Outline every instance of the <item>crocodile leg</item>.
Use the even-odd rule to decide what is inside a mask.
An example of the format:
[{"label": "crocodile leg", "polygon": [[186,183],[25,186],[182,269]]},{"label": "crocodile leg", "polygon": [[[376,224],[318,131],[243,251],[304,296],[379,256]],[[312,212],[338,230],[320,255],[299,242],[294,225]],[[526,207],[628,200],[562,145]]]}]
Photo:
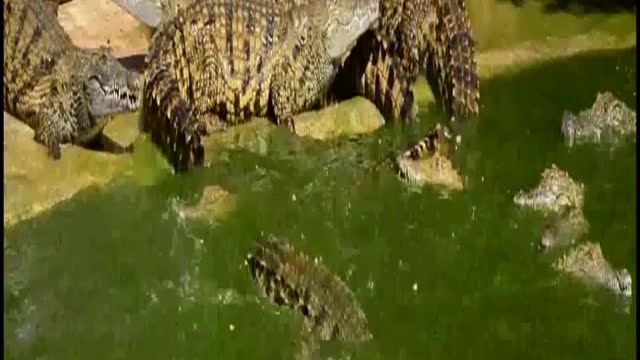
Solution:
[{"label": "crocodile leg", "polygon": [[146,95],[152,97],[143,102],[141,118],[142,122],[142,131],[150,133],[153,142],[160,147],[172,164],[179,164],[177,171],[183,171],[192,166],[204,162],[199,157],[205,153],[200,142],[200,136],[203,129],[207,129],[210,125],[199,121],[194,117],[192,108],[188,101],[181,96],[178,83],[168,70],[162,68],[154,70],[146,80],[145,88],[154,89]]},{"label": "crocodile leg", "polygon": [[43,125],[37,128],[35,132],[34,140],[39,143],[43,144],[47,148],[49,156],[55,160],[59,160],[61,157],[61,151],[60,142],[57,137],[53,135],[55,131],[53,126],[55,121],[51,120],[43,123]]},{"label": "crocodile leg", "polygon": [[429,0],[438,3],[430,6],[431,11],[434,12],[435,18],[427,22],[429,24],[425,34],[426,43],[423,66],[423,70],[434,93],[449,113],[456,117],[465,117],[477,116],[479,112],[479,83],[475,58],[474,43],[470,26],[464,5],[464,1],[456,0]]},{"label": "crocodile leg", "polygon": [[65,102],[51,99],[48,106],[43,107],[44,110],[36,114],[30,123],[34,124],[35,135],[34,137],[35,141],[42,144],[47,147],[49,156],[55,160],[61,159],[61,149],[60,144],[64,143],[71,142],[71,134],[72,130],[69,126],[71,122],[63,120],[70,111],[65,111],[64,106]]},{"label": "crocodile leg", "polygon": [[321,36],[317,33],[312,35],[307,39],[308,43],[293,57],[285,57],[272,79],[271,88],[272,100],[277,124],[285,126],[295,134],[295,128],[293,116],[315,105],[327,90],[336,74],[336,64],[330,59],[323,46]]}]

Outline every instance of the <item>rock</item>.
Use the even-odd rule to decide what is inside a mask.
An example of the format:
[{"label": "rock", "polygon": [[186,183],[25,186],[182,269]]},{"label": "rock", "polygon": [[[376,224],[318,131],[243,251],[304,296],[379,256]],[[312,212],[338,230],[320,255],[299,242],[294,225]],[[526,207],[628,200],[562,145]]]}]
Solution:
[{"label": "rock", "polygon": [[228,192],[223,188],[217,185],[209,185],[204,188],[201,197],[197,204],[190,206],[181,204],[176,207],[176,212],[181,219],[219,220],[226,220],[236,209],[236,197]]},{"label": "rock", "polygon": [[320,140],[324,140],[341,136],[350,136],[371,133],[382,127],[385,123],[384,118],[374,104],[362,97],[356,97],[334,105],[329,106],[317,111],[308,112],[301,114],[296,117],[296,132],[301,136],[305,136]]},{"label": "rock", "polygon": [[[357,97],[322,109],[299,114],[295,118],[296,134],[301,137],[307,137],[320,140],[325,140],[342,136],[350,136],[369,133],[373,132],[384,125],[384,118],[373,103],[361,97]],[[220,147],[231,149],[243,149],[265,155],[269,149],[269,138],[277,127],[273,122],[265,118],[253,118],[250,122],[231,127],[225,132],[215,133],[203,139],[202,142],[205,147],[208,160],[220,152]]]},{"label": "rock", "polygon": [[[64,155],[60,161],[54,161],[48,158],[42,146],[34,141],[34,133],[28,126],[4,112],[4,194],[4,225],[9,226],[36,215],[58,203],[73,196],[77,192],[91,185],[101,186],[120,176],[128,176],[139,183],[151,184],[157,174],[168,170],[157,150],[147,142],[137,142],[133,157],[127,154],[117,155],[94,151],[72,145],[62,145]],[[372,131],[383,125],[383,118],[372,103],[362,98],[356,98],[327,108],[300,116],[300,135],[326,139],[333,136],[355,134]],[[257,118],[246,124],[230,128],[227,132],[210,136],[203,141],[210,157],[217,153],[219,148],[239,148],[264,154],[268,149],[269,136],[276,126],[268,120]],[[115,117],[105,128],[105,133],[120,144],[129,144],[139,136],[136,112]],[[220,216],[229,210],[213,210],[214,216]],[[334,124],[338,124],[336,129],[331,128]],[[212,206],[216,209],[222,203]],[[162,166],[156,166],[158,160]]]},{"label": "rock", "polygon": [[149,31],[133,17],[118,6],[111,0],[74,0],[59,6],[58,18],[62,26],[69,34],[72,40],[77,46],[86,47],[111,46],[116,57],[122,57],[134,54],[146,53],[149,45]]},{"label": "rock", "polygon": [[64,155],[60,160],[55,161],[49,158],[45,148],[34,140],[34,133],[31,128],[5,112],[3,116],[4,136],[4,225],[9,226],[23,219],[33,216],[70,197],[78,191],[90,185],[103,185],[118,175],[131,174],[132,157],[88,150],[79,146],[62,144]]}]

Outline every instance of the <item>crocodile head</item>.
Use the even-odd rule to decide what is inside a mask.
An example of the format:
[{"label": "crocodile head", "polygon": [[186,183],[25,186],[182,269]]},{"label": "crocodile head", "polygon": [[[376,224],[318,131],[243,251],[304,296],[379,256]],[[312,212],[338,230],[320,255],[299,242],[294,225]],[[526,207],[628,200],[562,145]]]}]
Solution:
[{"label": "crocodile head", "polygon": [[617,273],[615,274],[617,282],[617,289],[619,293],[625,296],[630,297],[632,296],[632,280],[631,276],[627,270],[628,269],[623,269],[615,272]]},{"label": "crocodile head", "polygon": [[572,179],[567,172],[560,169],[553,163],[552,166],[544,170],[542,174],[542,178],[536,187],[528,191],[520,190],[513,198],[515,204],[541,211],[545,213],[559,213],[565,208],[582,208],[584,201],[584,185],[581,183]]},{"label": "crocodile head", "polygon": [[328,0],[314,2],[321,5],[323,8],[313,14],[318,14],[316,17],[322,16],[318,23],[322,25],[325,35],[324,40],[325,46],[329,55],[332,59],[342,61],[348,54],[355,44],[359,37],[367,31],[376,27],[378,22],[379,14],[379,0]]},{"label": "crocodile head", "polygon": [[83,91],[89,113],[93,119],[129,111],[135,111],[139,106],[140,75],[124,68],[112,54],[110,48],[100,47],[102,48],[86,50],[89,56],[84,56],[84,60],[80,65],[79,73],[83,75]]}]

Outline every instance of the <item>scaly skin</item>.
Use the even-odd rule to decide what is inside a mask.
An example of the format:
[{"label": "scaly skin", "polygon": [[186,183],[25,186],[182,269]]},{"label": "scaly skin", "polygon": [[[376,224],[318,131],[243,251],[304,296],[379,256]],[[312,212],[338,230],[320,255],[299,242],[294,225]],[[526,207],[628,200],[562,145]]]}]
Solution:
[{"label": "scaly skin", "polygon": [[603,93],[598,93],[595,101],[593,105],[590,109],[583,110],[579,114],[575,115],[570,112],[565,111],[562,118],[562,125],[561,130],[565,138],[566,144],[570,147],[575,144],[608,142],[615,146],[621,144],[625,139],[633,137],[636,133],[636,112],[632,110],[619,100],[610,92],[607,91]]},{"label": "scaly skin", "polygon": [[[357,95],[361,95],[374,102],[386,119],[406,121],[415,118],[414,99],[412,88],[419,74],[425,75],[434,93],[448,114],[456,118],[469,118],[479,115],[479,85],[472,33],[463,0],[379,0],[380,10],[380,23],[378,29],[367,32],[359,40],[339,72],[326,97],[320,103],[325,105]],[[194,0],[113,0],[149,26],[159,23],[162,11],[169,12]],[[296,5],[306,5],[314,0],[270,0],[285,11]]]},{"label": "scaly skin", "polygon": [[514,197],[514,202],[518,205],[541,211],[546,214],[559,214],[564,208],[582,208],[584,203],[584,185],[581,183],[572,179],[567,172],[560,169],[553,163],[550,168],[545,169],[542,174],[540,183],[534,188],[527,192],[520,190]]},{"label": "scaly skin", "polygon": [[368,328],[366,317],[356,300],[354,295],[344,282],[319,263],[315,262],[302,252],[297,251],[291,244],[272,235],[266,235],[259,240],[254,251],[247,256],[246,262],[252,277],[268,299],[276,305],[289,307],[301,313],[305,318],[305,323],[311,334],[321,340],[335,340],[355,343],[367,341],[373,337]]},{"label": "scaly skin", "polygon": [[556,248],[561,248],[574,243],[587,233],[590,226],[584,214],[583,208],[584,204],[584,184],[572,179],[567,172],[560,169],[553,163],[551,166],[543,171],[539,184],[534,188],[528,191],[519,191],[513,198],[515,204],[542,212],[547,218],[542,237],[539,244],[544,253],[552,252]]},{"label": "scaly skin", "polygon": [[388,161],[391,161],[392,166],[398,176],[407,183],[422,186],[428,184],[441,186],[447,190],[454,190],[459,191],[463,190],[463,182],[461,177],[448,158],[448,145],[446,129],[439,124],[437,124],[434,129],[429,132],[413,146],[399,155],[391,157]]},{"label": "scaly skin", "polygon": [[545,226],[542,238],[540,242],[540,247],[544,252],[548,252],[554,249],[574,244],[577,240],[588,232],[590,226],[583,212],[582,208],[569,207],[565,207],[561,209],[560,213],[551,215]]},{"label": "scaly skin", "polygon": [[574,277],[578,280],[588,285],[597,286],[601,286],[621,295],[628,297],[632,297],[632,279],[627,269],[616,270],[607,262],[603,255],[599,243],[587,242],[577,245],[553,263],[553,269],[564,272]]},{"label": "scaly skin", "polygon": [[341,77],[336,78],[331,92],[340,92],[339,88],[353,89],[354,80],[359,82],[351,93],[339,93],[339,98],[362,94],[376,104],[386,118],[404,121],[414,119],[412,86],[420,73],[425,75],[436,97],[441,103],[447,113],[455,118],[468,118],[477,116],[479,112],[479,84],[473,38],[465,7],[464,0],[380,0],[381,11],[380,26],[369,35],[363,36],[351,53]]},{"label": "scaly skin", "polygon": [[87,49],[75,47],[57,20],[54,12],[56,8],[51,1],[35,0],[26,1],[4,0],[4,66],[3,73],[4,87],[3,104],[6,111],[28,124],[35,132],[35,140],[47,147],[49,155],[55,159],[61,159],[60,143],[72,143],[121,154],[126,149],[103,135],[102,131],[110,115],[135,110],[138,106],[138,74],[126,70],[112,55],[109,48]]},{"label": "scaly skin", "polygon": [[325,93],[343,59],[360,35],[372,26],[378,17],[377,0],[334,0],[313,3],[283,11],[270,0],[194,0],[160,25],[153,38],[147,62],[141,119],[142,130],[151,134],[151,138],[167,158],[177,173],[203,163],[204,153],[199,137],[248,120],[253,116],[269,116],[294,131],[293,115],[313,107]]}]

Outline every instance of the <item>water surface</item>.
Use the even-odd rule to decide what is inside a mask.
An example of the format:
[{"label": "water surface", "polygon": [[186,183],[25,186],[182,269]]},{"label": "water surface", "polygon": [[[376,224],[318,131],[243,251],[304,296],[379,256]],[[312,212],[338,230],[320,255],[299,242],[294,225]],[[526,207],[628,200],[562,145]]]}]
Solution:
[{"label": "water surface", "polygon": [[[555,163],[586,186],[585,213],[592,227],[587,237],[601,244],[605,257],[616,267],[627,267],[636,283],[636,142],[611,150],[605,146],[587,145],[568,150],[561,141],[560,120],[563,109],[575,111],[591,106],[598,91],[609,90],[635,109],[636,48],[590,53],[482,82],[482,114],[475,128],[469,126],[463,137],[465,146],[455,154],[454,162],[466,179],[467,191],[444,198],[434,188],[417,191],[407,188],[390,173],[368,175],[364,168],[397,147],[410,143],[436,122],[446,120],[440,110],[424,107],[422,123],[406,129],[391,126],[356,141],[315,142],[290,138],[285,132],[274,133],[265,156],[243,151],[228,151],[209,167],[178,177],[157,166],[158,181],[146,187],[129,178],[116,180],[105,189],[89,188],[44,214],[5,230],[4,356],[15,359],[186,359],[225,358],[267,359],[292,357],[301,339],[299,318],[265,304],[242,263],[260,230],[287,237],[299,248],[319,258],[351,286],[368,317],[375,341],[355,349],[333,346],[321,349],[326,356],[350,352],[354,359],[398,359],[581,358],[635,358],[635,289],[630,313],[621,309],[618,298],[602,290],[587,288],[550,270],[548,260],[540,257],[535,245],[542,233],[542,219],[534,213],[517,209],[510,200],[517,190],[535,186],[543,169]],[[176,198],[195,202],[204,185],[219,184],[238,196],[238,211],[227,221],[183,221],[173,211]]]}]

